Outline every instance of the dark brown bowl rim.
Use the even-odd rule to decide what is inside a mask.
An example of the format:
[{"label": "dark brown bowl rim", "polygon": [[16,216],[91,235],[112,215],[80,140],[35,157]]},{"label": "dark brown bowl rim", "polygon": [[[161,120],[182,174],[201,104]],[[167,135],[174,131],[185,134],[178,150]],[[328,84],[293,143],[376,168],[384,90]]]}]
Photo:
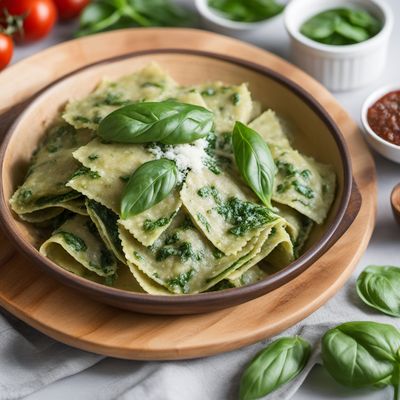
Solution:
[{"label": "dark brown bowl rim", "polygon": [[344,176],[343,183],[343,193],[337,213],[334,220],[323,235],[321,239],[296,260],[281,270],[259,282],[238,288],[227,289],[221,291],[182,295],[153,295],[145,293],[137,293],[109,287],[93,282],[67,271],[40,254],[38,250],[19,236],[12,226],[14,218],[4,195],[3,183],[0,187],[0,219],[7,232],[22,252],[28,256],[45,271],[50,273],[60,281],[79,289],[85,289],[89,293],[98,298],[102,296],[111,300],[146,306],[157,306],[166,310],[172,306],[186,306],[220,302],[230,304],[237,298],[249,299],[252,293],[267,293],[283,285],[301,273],[322,255],[331,245],[330,241],[341,223],[348,207],[351,195],[352,187],[351,159],[341,131],[325,109],[313,96],[296,83],[279,73],[267,67],[226,55],[198,50],[180,49],[171,48],[169,49],[156,49],[133,52],[99,61],[73,71],[58,79],[38,92],[30,101],[8,131],[1,145],[0,156],[0,178],[3,173],[5,155],[8,145],[16,126],[32,102],[45,92],[63,80],[73,75],[98,65],[115,62],[134,57],[155,54],[184,54],[212,58],[231,63],[250,70],[272,79],[290,90],[308,105],[321,119],[325,123],[333,137],[339,150],[343,165]]}]

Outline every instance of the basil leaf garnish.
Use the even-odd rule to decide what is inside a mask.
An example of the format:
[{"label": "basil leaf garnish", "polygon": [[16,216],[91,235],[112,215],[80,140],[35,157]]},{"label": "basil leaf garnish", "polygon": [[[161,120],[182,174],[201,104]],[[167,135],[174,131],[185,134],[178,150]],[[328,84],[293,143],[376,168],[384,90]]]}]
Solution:
[{"label": "basil leaf garnish", "polygon": [[101,121],[97,132],[100,137],[108,141],[124,143],[138,143],[159,142],[165,144],[180,144],[189,143],[201,138],[206,137],[211,131],[213,124],[213,113],[202,107],[188,104],[169,101],[161,102],[147,102],[131,104],[118,109],[111,113]]},{"label": "basil leaf garnish", "polygon": [[360,275],[357,280],[357,292],[362,301],[371,307],[376,309],[386,314],[396,317],[400,317],[400,268],[392,266],[368,266]]},{"label": "basil leaf garnish", "polygon": [[350,8],[338,8],[321,12],[306,21],[300,28],[300,32],[311,39],[325,44],[338,45],[345,45],[359,43],[369,39],[374,36],[381,30],[381,22],[364,10],[354,10]]},{"label": "basil leaf garnish", "polygon": [[383,387],[391,384],[395,386],[395,390],[397,394],[398,386],[400,333],[394,326],[373,322],[364,321],[345,323],[327,331],[322,339],[322,359],[325,367],[335,380],[344,385],[356,388],[370,386]]},{"label": "basil leaf garnish", "polygon": [[245,0],[247,1],[239,0],[208,0],[208,5],[212,8],[222,13],[224,17],[235,21],[246,22],[255,22],[268,19],[282,12],[285,6],[274,0]]},{"label": "basil leaf garnish", "polygon": [[255,131],[240,122],[236,122],[233,132],[232,143],[236,163],[243,178],[249,186],[260,199],[267,207],[271,207],[271,200],[276,169],[275,164],[268,146],[261,136]]},{"label": "basil leaf garnish", "polygon": [[242,376],[240,384],[240,400],[253,400],[267,395],[293,379],[302,371],[309,359],[311,352],[311,347],[309,343],[300,337],[296,336],[294,337],[287,337],[281,338],[273,342],[269,345],[256,356],[247,367]]},{"label": "basil leaf garnish", "polygon": [[147,162],[140,166],[131,176],[123,192],[121,203],[121,218],[124,219],[138,214],[150,208],[167,197],[174,188],[177,182],[177,168],[174,162],[166,159],[160,159]]}]

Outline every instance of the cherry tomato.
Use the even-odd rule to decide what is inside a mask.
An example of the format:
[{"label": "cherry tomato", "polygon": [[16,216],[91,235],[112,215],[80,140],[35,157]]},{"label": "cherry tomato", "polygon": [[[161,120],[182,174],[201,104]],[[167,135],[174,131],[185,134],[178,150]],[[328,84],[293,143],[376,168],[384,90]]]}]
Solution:
[{"label": "cherry tomato", "polygon": [[1,33],[0,34],[0,70],[4,69],[9,63],[11,60],[13,53],[13,42],[11,37],[5,34]]},{"label": "cherry tomato", "polygon": [[64,20],[69,19],[75,18],[75,17],[79,16],[83,9],[89,4],[90,0],[53,0],[58,10],[60,18]]},{"label": "cherry tomato", "polygon": [[33,41],[38,40],[48,35],[55,23],[57,18],[57,11],[54,3],[50,0],[0,0],[0,8],[6,8],[9,14],[16,16],[25,16],[23,22],[23,35],[16,34],[17,39],[25,41]]}]

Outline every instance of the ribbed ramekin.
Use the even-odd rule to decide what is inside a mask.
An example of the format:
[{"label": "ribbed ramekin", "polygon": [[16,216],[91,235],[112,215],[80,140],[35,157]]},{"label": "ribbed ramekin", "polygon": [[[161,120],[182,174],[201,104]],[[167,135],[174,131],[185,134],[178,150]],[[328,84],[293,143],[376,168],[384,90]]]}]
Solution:
[{"label": "ribbed ramekin", "polygon": [[372,148],[383,156],[395,162],[400,164],[400,146],[394,144],[387,141],[382,138],[376,133],[373,130],[370,126],[368,120],[368,109],[378,100],[385,95],[393,91],[400,91],[400,83],[397,84],[385,86],[378,89],[368,96],[364,102],[361,111],[361,120],[364,131],[365,137],[368,143]]},{"label": "ribbed ramekin", "polygon": [[[286,8],[284,17],[285,25],[291,39],[291,48],[293,60],[297,65],[316,78],[329,89],[335,91],[349,90],[364,86],[378,78],[382,72],[385,65],[390,35],[393,27],[393,13],[387,4],[382,0],[292,0]],[[352,7],[366,10],[379,19],[382,23],[382,28],[380,32],[369,40],[357,44],[340,46],[323,44],[312,40],[303,35],[300,31],[302,24],[311,17],[323,11],[341,7]]]}]

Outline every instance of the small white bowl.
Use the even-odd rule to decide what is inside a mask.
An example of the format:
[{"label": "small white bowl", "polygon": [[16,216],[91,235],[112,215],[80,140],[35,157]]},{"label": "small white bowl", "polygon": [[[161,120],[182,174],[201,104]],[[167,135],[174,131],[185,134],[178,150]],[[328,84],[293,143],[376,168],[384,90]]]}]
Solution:
[{"label": "small white bowl", "polygon": [[[383,0],[292,0],[286,8],[284,15],[285,25],[291,39],[292,56],[295,63],[316,78],[330,90],[339,91],[349,90],[364,86],[376,80],[384,69],[390,36],[393,26],[393,12]],[[310,18],[321,12],[339,7],[349,7],[363,9],[369,12],[382,22],[382,29],[377,35],[361,43],[349,45],[326,45],[310,39],[303,35],[300,31],[302,24]]]},{"label": "small white bowl", "polygon": [[365,137],[369,145],[380,154],[385,157],[397,163],[400,163],[400,146],[391,143],[383,139],[375,133],[369,125],[367,116],[368,110],[374,103],[386,94],[393,91],[400,91],[400,83],[396,85],[390,85],[380,88],[367,97],[363,104],[361,111],[361,121],[364,129]]},{"label": "small white bowl", "polygon": [[245,32],[258,30],[264,27],[268,22],[277,17],[281,15],[281,13],[275,16],[262,21],[254,22],[244,22],[234,21],[224,17],[223,15],[219,14],[217,10],[213,10],[208,4],[208,0],[195,0],[195,4],[198,11],[201,16],[204,23],[207,28],[221,33],[228,34],[236,34]]}]

